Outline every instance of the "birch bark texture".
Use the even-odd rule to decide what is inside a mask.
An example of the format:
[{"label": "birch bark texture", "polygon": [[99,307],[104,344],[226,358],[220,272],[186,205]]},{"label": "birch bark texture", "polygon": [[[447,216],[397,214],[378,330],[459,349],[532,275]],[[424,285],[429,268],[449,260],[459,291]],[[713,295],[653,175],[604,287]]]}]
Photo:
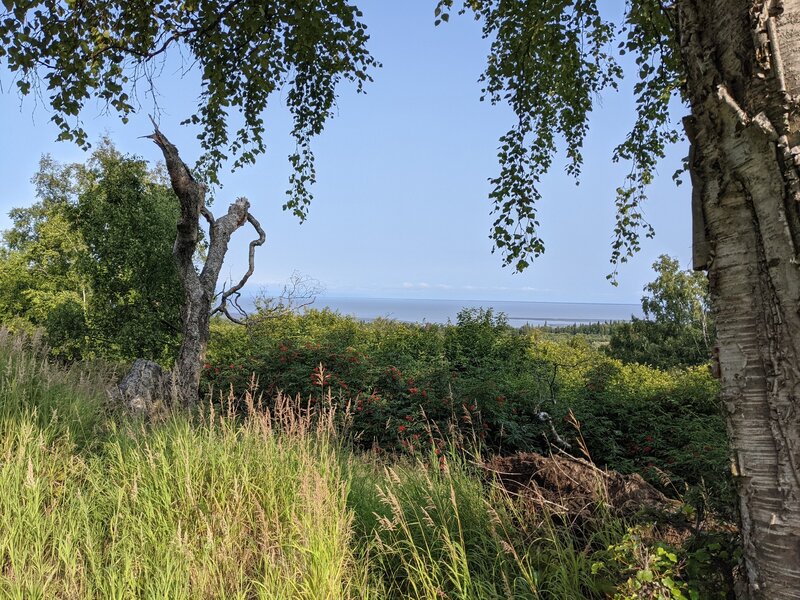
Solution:
[{"label": "birch bark texture", "polygon": [[690,168],[693,186],[694,268],[708,270],[710,290],[717,323],[719,372],[732,452],[731,468],[738,488],[747,585],[739,595],[756,600],[800,599],[800,255],[800,37],[800,0],[677,0],[679,42],[691,115],[684,123],[692,145]]}]

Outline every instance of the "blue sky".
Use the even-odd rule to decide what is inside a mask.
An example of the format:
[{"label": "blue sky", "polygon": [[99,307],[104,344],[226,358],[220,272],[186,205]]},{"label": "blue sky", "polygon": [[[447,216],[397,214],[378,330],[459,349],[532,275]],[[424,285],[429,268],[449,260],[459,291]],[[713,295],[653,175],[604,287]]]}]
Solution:
[{"label": "blue sky", "polygon": [[[267,243],[261,250],[250,290],[277,291],[294,270],[319,280],[331,296],[595,302],[639,302],[644,284],[653,278],[650,266],[659,254],[669,253],[688,267],[691,254],[689,187],[676,187],[671,178],[687,150],[685,143],[671,149],[651,190],[645,214],[658,233],[654,240],[644,240],[642,252],[621,268],[618,288],[607,283],[613,226],[613,196],[628,167],[610,163],[611,149],[623,138],[634,117],[629,94],[608,92],[594,115],[584,154],[587,163],[579,187],[557,165],[543,183],[544,200],[540,204],[541,233],[547,245],[547,253],[522,275],[501,267],[501,256],[491,254],[488,178],[497,173],[496,141],[514,119],[508,108],[479,102],[479,79],[488,46],[475,22],[466,17],[454,18],[446,26],[434,27],[432,0],[393,2],[370,0],[360,3],[371,34],[371,51],[383,64],[364,96],[342,87],[336,116],[316,143],[318,179],[309,218],[303,225],[281,209],[289,174],[286,157],[292,149],[286,116],[277,97],[267,116],[269,151],[256,165],[231,174],[221,173],[224,188],[217,193],[216,210],[239,195],[247,196],[267,233]],[[2,130],[0,141],[0,229],[8,226],[7,210],[34,202],[31,178],[43,152],[62,162],[83,161],[87,155],[71,144],[53,142],[57,134],[46,107],[8,92],[11,75],[0,70]],[[194,131],[178,124],[192,109],[199,90],[193,77],[181,80],[171,66],[158,81],[161,129],[177,145],[189,165],[200,155]],[[153,106],[143,97],[141,111],[126,125],[90,106],[82,117],[94,139],[107,132],[121,150],[156,162],[161,156],[153,143],[140,137],[151,132],[147,114]],[[237,279],[246,261],[247,232],[235,238],[223,274]],[[676,106],[676,120],[687,111]]]}]

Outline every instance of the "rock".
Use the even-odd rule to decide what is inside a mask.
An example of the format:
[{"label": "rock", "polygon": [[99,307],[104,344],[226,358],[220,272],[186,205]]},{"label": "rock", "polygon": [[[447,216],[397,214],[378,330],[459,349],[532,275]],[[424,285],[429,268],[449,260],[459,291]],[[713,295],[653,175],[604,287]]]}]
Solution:
[{"label": "rock", "polygon": [[168,396],[167,379],[167,374],[158,363],[144,359],[137,359],[132,365],[130,370],[121,381],[117,387],[120,400],[128,410],[136,414],[150,417],[162,409]]}]

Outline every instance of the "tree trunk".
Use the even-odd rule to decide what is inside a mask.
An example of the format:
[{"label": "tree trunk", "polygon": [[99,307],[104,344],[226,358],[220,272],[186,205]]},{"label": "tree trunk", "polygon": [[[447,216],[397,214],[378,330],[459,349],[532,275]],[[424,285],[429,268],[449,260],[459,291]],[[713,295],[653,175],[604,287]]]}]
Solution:
[{"label": "tree trunk", "polygon": [[685,123],[692,145],[691,164],[695,226],[695,267],[708,270],[712,303],[716,316],[722,397],[733,454],[731,468],[738,487],[747,587],[743,594],[752,599],[775,600],[800,598],[800,296],[800,231],[798,159],[800,155],[800,0],[678,0],[677,7],[681,51],[692,115]]},{"label": "tree trunk", "polygon": [[[157,129],[150,137],[162,149],[173,189],[179,199],[181,212],[177,227],[177,234],[173,249],[173,255],[183,290],[182,321],[182,340],[172,372],[165,375],[166,381],[154,382],[152,365],[147,369],[133,369],[126,377],[120,390],[128,405],[140,412],[147,412],[150,407],[141,407],[142,398],[159,398],[166,390],[170,390],[174,401],[187,408],[198,403],[200,378],[208,344],[210,319],[216,311],[230,316],[226,303],[231,294],[238,292],[253,272],[255,247],[264,243],[265,235],[258,222],[249,212],[249,202],[244,198],[240,198],[230,205],[227,214],[216,220],[205,205],[206,187],[193,178],[174,145]],[[249,270],[238,284],[223,294],[220,306],[212,310],[218,279],[231,237],[247,221],[257,230],[259,238],[250,243]],[[200,271],[195,265],[195,256],[200,233],[199,221],[201,216],[209,222],[209,244],[207,257]],[[141,381],[140,372],[148,374],[148,378]],[[134,389],[135,394],[125,392]]]}]

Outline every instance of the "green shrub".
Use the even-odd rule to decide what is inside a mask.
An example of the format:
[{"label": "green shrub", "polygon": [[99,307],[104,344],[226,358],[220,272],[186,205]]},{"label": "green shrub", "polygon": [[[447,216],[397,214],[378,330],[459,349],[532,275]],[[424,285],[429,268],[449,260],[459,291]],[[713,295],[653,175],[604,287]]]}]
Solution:
[{"label": "green shrub", "polygon": [[739,558],[739,553],[731,535],[717,532],[709,537],[694,537],[681,548],[675,548],[655,538],[652,525],[643,524],[630,527],[620,541],[609,546],[605,552],[596,552],[592,572],[599,577],[606,579],[614,590],[612,600],[726,600],[732,594],[733,584],[730,575]]},{"label": "green shrub", "polygon": [[487,311],[464,311],[456,325],[411,325],[382,321],[366,324],[325,311],[312,311],[302,316],[291,315],[278,319],[257,321],[245,330],[235,330],[223,323],[215,323],[204,379],[206,385],[224,394],[231,388],[239,398],[256,378],[267,397],[279,390],[318,403],[327,393],[344,402],[352,402],[354,425],[364,446],[380,445],[386,449],[418,448],[420,439],[429,442],[429,429],[446,432],[453,428],[490,447],[514,450],[535,447],[542,449],[541,426],[531,426],[546,394],[550,366],[528,353],[528,339],[506,324],[505,320]]},{"label": "green shrub", "polygon": [[349,404],[355,440],[364,448],[421,453],[446,435],[456,435],[491,452],[548,451],[555,438],[540,413],[548,412],[560,437],[573,442],[572,451],[577,452],[576,431],[564,421],[571,411],[582,427],[582,434],[592,458],[599,464],[627,473],[640,471],[648,480],[673,495],[686,493],[687,486],[703,488],[718,508],[731,507],[732,493],[728,472],[725,428],[717,400],[718,385],[703,366],[667,371],[611,359],[580,336],[558,343],[534,331],[524,333],[508,326],[503,317],[488,311],[463,311],[455,325],[412,325],[387,321],[364,323],[326,311],[259,320],[242,329],[215,322],[204,382],[225,397],[230,389],[239,397],[257,381],[267,398],[280,390],[315,405],[330,394],[336,403]]},{"label": "green shrub", "polygon": [[[453,445],[439,446],[420,442],[415,457],[355,452],[336,435],[333,411],[305,411],[285,397],[277,398],[271,412],[219,415],[213,402],[204,414],[173,413],[148,424],[104,409],[105,385],[112,377],[101,365],[74,364],[66,368],[52,364],[35,340],[0,335],[0,534],[0,596],[12,598],[106,598],[111,597],[343,599],[460,598],[480,600],[585,598],[595,600],[631,593],[629,578],[651,584],[638,558],[646,555],[654,580],[667,589],[710,591],[701,598],[719,598],[730,589],[730,566],[737,556],[732,533],[717,533],[693,540],[678,551],[641,538],[630,525],[600,509],[576,527],[553,518],[546,507],[509,496]],[[689,395],[702,378],[684,383]],[[399,377],[394,383],[407,391],[408,381]]]}]

